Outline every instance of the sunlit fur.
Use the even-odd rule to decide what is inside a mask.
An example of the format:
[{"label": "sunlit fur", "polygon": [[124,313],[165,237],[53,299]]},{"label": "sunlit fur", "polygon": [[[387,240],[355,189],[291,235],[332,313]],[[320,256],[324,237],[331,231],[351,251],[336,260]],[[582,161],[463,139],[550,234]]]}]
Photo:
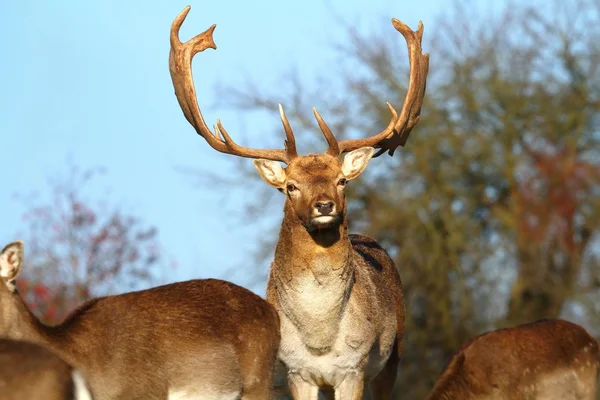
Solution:
[{"label": "sunlit fur", "polygon": [[562,320],[542,320],[537,322],[486,333],[467,342],[454,355],[441,375],[427,400],[449,400],[453,399],[476,400],[595,400],[598,375],[600,364],[600,352],[596,340],[578,325]]},{"label": "sunlit fur", "polygon": [[242,395],[242,399],[262,400],[271,396],[273,374],[280,334],[279,320],[275,310],[267,302],[248,290],[228,282],[212,279],[187,281],[157,287],[147,290],[93,299],[81,305],[60,324],[52,327],[44,325],[31,313],[17,292],[13,291],[8,283],[16,277],[22,264],[22,242],[16,242],[5,247],[0,254],[0,268],[3,278],[0,282],[0,335],[43,344],[85,375],[97,400],[128,399],[167,400],[169,396],[193,399],[209,394],[215,398],[226,398],[236,393]]},{"label": "sunlit fur", "polygon": [[[295,399],[316,399],[318,388],[334,387],[337,399],[360,399],[365,381],[370,383],[374,399],[388,398],[395,382],[404,329],[404,303],[400,278],[393,262],[385,251],[370,237],[347,234],[347,209],[342,178],[349,180],[357,177],[365,168],[373,150],[364,148],[348,154],[342,162],[329,154],[309,155],[296,158],[280,171],[273,162],[258,160],[254,163],[265,181],[285,193],[284,217],[268,282],[267,298],[279,312],[282,334],[279,356],[287,367],[290,390]],[[315,204],[319,201],[332,201],[335,206],[335,219],[321,223],[316,219]]]}]

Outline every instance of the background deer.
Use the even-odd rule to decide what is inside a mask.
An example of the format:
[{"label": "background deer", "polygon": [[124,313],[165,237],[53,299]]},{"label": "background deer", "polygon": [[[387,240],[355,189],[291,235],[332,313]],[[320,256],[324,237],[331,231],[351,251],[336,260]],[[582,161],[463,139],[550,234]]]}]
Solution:
[{"label": "background deer", "polygon": [[[376,241],[368,237],[348,234],[344,189],[347,182],[359,176],[378,148],[377,156],[388,150],[391,156],[398,145],[404,145],[410,132],[418,121],[425,90],[429,59],[421,50],[423,27],[420,22],[417,33],[395,18],[392,25],[406,38],[410,61],[410,81],[405,103],[399,116],[388,102],[392,118],[387,128],[378,134],[365,139],[338,141],[315,109],[315,117],[330,147],[324,154],[299,156],[296,150],[294,134],[280,105],[280,113],[287,139],[284,149],[254,149],[236,145],[219,120],[212,133],[206,124],[198,106],[191,69],[193,55],[208,48],[217,49],[212,37],[215,25],[184,43],[179,41],[178,32],[190,9],[189,5],[175,19],[171,28],[171,48],[169,65],[176,96],[186,119],[213,149],[223,153],[256,159],[254,164],[265,181],[285,194],[284,217],[268,282],[267,299],[278,311],[281,322],[281,341],[279,356],[288,368],[288,382],[295,399],[316,399],[320,387],[333,388],[336,399],[361,399],[364,383],[368,381],[374,398],[389,398],[395,382],[402,344],[405,313],[401,280],[392,260]],[[339,156],[345,152],[349,152],[340,163]],[[284,169],[277,161],[287,164]]]},{"label": "background deer", "polygon": [[72,367],[56,355],[44,347],[33,343],[1,338],[0,343],[0,400],[9,400],[37,399],[54,400],[92,400],[92,396],[81,373]]},{"label": "background deer", "polygon": [[480,399],[517,400],[592,400],[596,398],[597,381],[600,364],[600,353],[597,342],[581,326],[562,320],[542,320],[536,322],[515,327],[488,332],[469,341],[462,346],[451,359],[428,397],[428,400],[448,400],[453,399],[476,400]]},{"label": "background deer", "polygon": [[0,286],[0,336],[41,343],[83,372],[97,400],[114,399],[238,399],[265,399],[270,396],[274,366],[280,337],[278,316],[272,306],[252,292],[228,282],[211,279],[175,283],[137,292],[94,299],[83,304],[57,326],[45,326],[31,313],[15,289],[15,281],[23,262],[23,242],[15,242],[6,246],[0,254],[0,275],[3,282]]}]

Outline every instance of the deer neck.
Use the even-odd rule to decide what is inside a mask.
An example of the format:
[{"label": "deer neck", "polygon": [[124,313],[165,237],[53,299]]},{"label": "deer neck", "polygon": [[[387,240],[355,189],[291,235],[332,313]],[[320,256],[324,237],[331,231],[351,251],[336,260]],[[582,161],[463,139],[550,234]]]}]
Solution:
[{"label": "deer neck", "polygon": [[3,326],[7,327],[6,332],[0,332],[2,335],[14,340],[23,340],[44,345],[62,354],[59,342],[65,335],[58,334],[59,328],[45,325],[36,317],[19,297],[16,296],[9,300],[12,304],[4,309],[3,314],[4,322]]},{"label": "deer neck", "polygon": [[[339,226],[323,230],[309,232],[290,207],[286,207],[271,273],[278,296],[280,308],[304,335],[305,342],[309,348],[320,349],[327,349],[335,339],[341,315],[344,310],[353,282],[352,248],[348,235],[345,218]],[[319,329],[313,328],[319,325]]]}]

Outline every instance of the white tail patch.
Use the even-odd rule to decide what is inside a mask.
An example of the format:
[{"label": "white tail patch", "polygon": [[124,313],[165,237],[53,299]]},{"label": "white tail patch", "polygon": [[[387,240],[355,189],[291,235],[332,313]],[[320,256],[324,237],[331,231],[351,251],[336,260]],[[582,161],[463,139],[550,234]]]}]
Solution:
[{"label": "white tail patch", "polygon": [[86,381],[80,371],[74,369],[72,373],[72,377],[74,388],[74,400],[92,400],[92,396],[90,392]]}]

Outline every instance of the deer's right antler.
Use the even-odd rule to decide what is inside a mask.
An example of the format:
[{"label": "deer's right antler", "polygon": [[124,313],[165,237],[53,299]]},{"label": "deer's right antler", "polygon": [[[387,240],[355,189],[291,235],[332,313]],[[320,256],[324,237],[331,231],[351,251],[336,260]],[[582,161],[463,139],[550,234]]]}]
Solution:
[{"label": "deer's right antler", "polygon": [[233,141],[219,120],[214,128],[214,134],[209,128],[205,122],[197,102],[197,98],[192,75],[191,66],[194,55],[209,48],[216,49],[216,45],[212,37],[216,24],[184,43],[180,41],[178,36],[180,28],[189,12],[191,7],[187,6],[174,20],[171,27],[170,38],[171,48],[169,58],[169,68],[177,99],[186,118],[200,136],[204,138],[212,148],[220,152],[248,158],[261,158],[288,163],[297,156],[294,136],[289,123],[280,105],[280,113],[286,134],[285,149],[256,149],[240,146]]}]

